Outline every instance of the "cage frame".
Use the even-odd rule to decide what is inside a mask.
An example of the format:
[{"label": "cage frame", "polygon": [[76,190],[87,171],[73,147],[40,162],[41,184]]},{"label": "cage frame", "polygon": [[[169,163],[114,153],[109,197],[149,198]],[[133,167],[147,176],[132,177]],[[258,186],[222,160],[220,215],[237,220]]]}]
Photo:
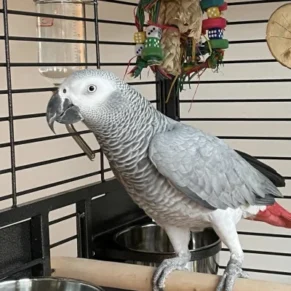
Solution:
[{"label": "cage frame", "polygon": [[[24,259],[26,250],[17,245],[20,254],[17,260],[4,265],[1,262],[6,262],[7,258],[3,259],[3,252],[0,251],[0,280],[15,278],[41,276],[48,276],[52,273],[50,262],[50,249],[77,238],[78,257],[89,258],[94,258],[94,252],[92,247],[93,237],[97,237],[105,232],[137,222],[147,220],[147,215],[132,202],[129,198],[125,198],[127,194],[122,185],[115,178],[105,181],[104,174],[110,170],[104,168],[103,154],[99,149],[95,152],[101,154],[100,159],[101,166],[99,171],[28,190],[17,192],[16,187],[16,171],[80,157],[86,155],[83,153],[21,166],[16,166],[15,151],[16,146],[33,142],[38,142],[70,136],[69,133],[56,136],[14,141],[14,121],[29,118],[44,117],[45,113],[13,116],[13,94],[24,93],[49,92],[54,91],[56,87],[21,89],[14,89],[12,85],[11,68],[25,66],[39,66],[39,63],[12,63],[10,56],[10,41],[20,41],[78,42],[71,40],[48,39],[33,37],[9,36],[9,15],[22,15],[35,17],[46,16],[57,18],[61,16],[14,10],[8,9],[8,0],[2,0],[3,6],[0,12],[3,16],[4,35],[0,36],[0,40],[4,41],[6,59],[5,63],[0,63],[0,67],[6,67],[7,85],[7,90],[0,90],[0,95],[8,94],[9,117],[0,117],[0,122],[9,121],[10,142],[0,144],[0,148],[11,147],[11,168],[0,170],[0,174],[11,173],[12,194],[0,197],[0,201],[11,198],[13,202],[12,208],[0,210],[0,236],[5,232],[6,237],[22,239],[22,232],[30,230],[30,234],[26,239],[26,243],[30,245],[30,260]],[[170,90],[171,82],[158,76],[155,81],[133,83],[136,85],[152,84],[156,86],[156,102],[158,110],[175,120],[184,121],[265,121],[269,122],[276,121],[291,121],[291,118],[180,118],[179,110],[180,104],[190,100],[180,100],[179,95],[172,92],[168,103],[164,101]],[[126,63],[100,63],[100,44],[123,45],[133,45],[135,43],[103,41],[99,40],[99,23],[105,23],[119,25],[134,25],[134,23],[99,19],[98,14],[98,1],[94,0],[94,18],[60,17],[70,20],[77,20],[94,22],[95,28],[95,40],[86,40],[85,43],[96,45],[96,63],[83,63],[79,65],[96,66],[97,68],[115,65],[117,66],[126,65]],[[101,175],[101,182],[88,185],[23,204],[17,204],[17,197],[23,195],[77,180],[97,173]],[[49,226],[74,217],[76,218],[77,226],[77,235],[50,245],[49,240]],[[93,232],[93,212],[98,210],[98,200],[92,200],[105,193],[112,208],[108,217],[100,222],[105,227]],[[68,215],[54,221],[49,221],[49,212],[76,203],[76,213]],[[245,83],[290,82],[291,79],[267,79],[253,80],[204,81],[200,81],[200,84],[230,83]],[[291,137],[253,136],[236,136],[235,139],[241,140],[245,139],[268,140],[291,140]],[[261,4],[273,2],[287,2],[282,0],[272,1],[257,0],[252,2],[244,1],[229,4],[229,6],[238,5],[244,5]],[[276,60],[255,59],[257,60],[248,60],[226,61],[223,63],[258,63],[275,62]],[[265,233],[239,232],[241,234],[284,238],[291,239],[291,235],[275,235]],[[228,22],[228,25],[235,25],[261,23],[267,23],[267,20],[254,20],[250,21],[242,21]],[[217,100],[196,100],[193,102],[219,103],[243,101],[237,99]],[[285,99],[252,99],[244,102],[291,102]],[[254,269],[244,269],[250,271],[290,276],[290,272],[269,271]],[[230,45],[235,44],[255,43],[265,42],[265,38],[264,39],[248,40],[230,41]],[[247,251],[250,253],[285,256],[291,256],[285,253]],[[117,0],[99,0],[105,2],[109,2],[124,5],[137,6],[133,3]],[[261,156],[255,158],[266,159],[291,160],[290,157]],[[6,239],[5,244],[1,243],[1,248],[6,250],[10,248],[11,239]],[[68,63],[61,64],[43,63],[41,65],[68,65]],[[117,196],[122,197],[119,201],[118,205],[114,202]],[[225,136],[219,138],[230,139],[235,137]],[[124,218],[120,221],[120,208]],[[83,134],[90,132],[86,130],[78,133]],[[198,81],[191,81],[195,85]],[[291,180],[291,176],[284,179]],[[220,266],[223,270],[226,266]]]}]

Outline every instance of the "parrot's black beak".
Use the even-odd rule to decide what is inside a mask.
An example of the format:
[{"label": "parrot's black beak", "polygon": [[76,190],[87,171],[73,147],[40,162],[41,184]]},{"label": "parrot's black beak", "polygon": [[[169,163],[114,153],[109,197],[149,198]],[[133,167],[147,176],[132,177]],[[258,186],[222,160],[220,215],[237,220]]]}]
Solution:
[{"label": "parrot's black beak", "polygon": [[72,104],[72,103],[69,99],[65,98],[61,98],[58,92],[59,91],[56,91],[51,98],[48,104],[46,113],[47,121],[48,124],[51,130],[55,133],[54,128],[54,123],[55,121],[62,124],[73,124],[82,120],[83,120],[78,107]]}]

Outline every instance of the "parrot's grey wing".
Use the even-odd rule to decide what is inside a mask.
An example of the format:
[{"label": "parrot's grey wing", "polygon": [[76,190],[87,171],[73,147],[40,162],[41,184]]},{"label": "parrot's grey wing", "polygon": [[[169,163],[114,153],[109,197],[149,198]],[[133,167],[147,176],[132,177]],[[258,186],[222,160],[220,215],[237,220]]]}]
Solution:
[{"label": "parrot's grey wing", "polygon": [[282,195],[273,183],[225,143],[216,137],[206,134],[201,131],[180,123],[177,123],[172,130],[165,132],[156,134],[152,140],[149,149],[149,156],[152,162],[160,173],[167,178],[172,185],[191,199],[204,206],[211,209],[216,209],[237,208],[244,205],[266,205],[274,203],[274,196],[281,197]]},{"label": "parrot's grey wing", "polygon": [[254,157],[248,154],[238,150],[234,150],[242,157],[255,168],[264,175],[277,187],[285,187],[286,185],[284,177],[280,175],[277,171],[264,163],[260,161]]}]

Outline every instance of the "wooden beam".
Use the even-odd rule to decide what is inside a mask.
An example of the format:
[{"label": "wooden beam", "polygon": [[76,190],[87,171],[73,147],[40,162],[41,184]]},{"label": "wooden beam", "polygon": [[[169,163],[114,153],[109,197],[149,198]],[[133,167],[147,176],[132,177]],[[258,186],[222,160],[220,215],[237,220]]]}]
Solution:
[{"label": "wooden beam", "polygon": [[[67,257],[52,257],[51,265],[54,270],[52,276],[57,277],[62,277],[86,281],[88,283],[95,286],[99,286],[138,291],[152,291],[151,284],[151,279],[153,274],[154,268],[145,266],[102,261]],[[165,291],[215,291],[220,276],[183,271],[175,271],[167,278]],[[237,279],[235,286],[233,291],[291,291],[291,285],[287,285],[273,282],[245,279]]]}]

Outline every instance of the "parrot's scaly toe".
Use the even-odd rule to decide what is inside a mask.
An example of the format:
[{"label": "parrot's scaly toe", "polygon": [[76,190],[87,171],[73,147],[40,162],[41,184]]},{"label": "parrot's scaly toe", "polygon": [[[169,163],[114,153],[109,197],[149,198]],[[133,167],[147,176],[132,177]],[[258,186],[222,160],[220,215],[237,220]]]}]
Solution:
[{"label": "parrot's scaly toe", "polygon": [[233,289],[236,278],[247,278],[249,277],[247,273],[246,273],[241,269],[242,265],[240,261],[234,259],[230,259],[230,260],[220,281],[216,289],[216,291],[232,291]]},{"label": "parrot's scaly toe", "polygon": [[190,260],[191,255],[190,254],[185,254],[181,255],[178,257],[164,260],[154,273],[153,280],[153,291],[160,291],[164,289],[166,280],[169,274],[176,270],[182,270],[186,269],[186,265]]}]

